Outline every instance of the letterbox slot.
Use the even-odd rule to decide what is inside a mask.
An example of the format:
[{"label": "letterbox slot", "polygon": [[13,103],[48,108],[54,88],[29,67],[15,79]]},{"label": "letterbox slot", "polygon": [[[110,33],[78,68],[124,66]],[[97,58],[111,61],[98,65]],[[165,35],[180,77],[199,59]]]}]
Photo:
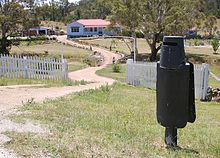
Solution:
[{"label": "letterbox slot", "polygon": [[173,42],[163,42],[163,45],[175,46],[179,45],[177,43]]}]

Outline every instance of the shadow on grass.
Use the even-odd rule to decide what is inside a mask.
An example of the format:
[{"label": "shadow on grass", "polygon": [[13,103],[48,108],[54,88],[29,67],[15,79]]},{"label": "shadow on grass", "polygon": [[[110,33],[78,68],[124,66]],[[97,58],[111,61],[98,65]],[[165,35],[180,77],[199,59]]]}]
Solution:
[{"label": "shadow on grass", "polygon": [[[200,64],[204,63],[211,64],[220,64],[220,58],[215,55],[199,54],[187,53],[186,51],[186,58],[191,62],[195,64]],[[150,54],[146,54],[148,53],[144,54],[137,54],[136,59],[138,61],[140,61],[149,62]],[[122,59],[119,61],[122,63],[126,63],[126,60],[129,59],[133,59],[133,55],[127,55]],[[158,53],[156,59],[156,61],[159,61],[160,59],[160,53]],[[220,57],[220,54],[219,55]]]},{"label": "shadow on grass", "polygon": [[203,63],[208,62],[207,58],[208,60],[208,55],[202,54],[186,54],[187,59],[192,62],[195,63]]},{"label": "shadow on grass", "polygon": [[194,154],[199,155],[199,152],[195,150],[186,148],[182,148],[178,146],[176,147],[166,147],[167,150],[172,151],[178,151],[187,153],[191,153]]},{"label": "shadow on grass", "polygon": [[[138,61],[140,61],[147,62],[145,61],[149,62],[150,54],[137,54],[136,59]],[[124,58],[120,59],[121,64],[122,63],[126,63],[126,60],[129,59],[133,59],[134,58],[133,55],[126,55]],[[156,61],[159,61],[160,59],[160,55],[158,52],[156,59]]]}]

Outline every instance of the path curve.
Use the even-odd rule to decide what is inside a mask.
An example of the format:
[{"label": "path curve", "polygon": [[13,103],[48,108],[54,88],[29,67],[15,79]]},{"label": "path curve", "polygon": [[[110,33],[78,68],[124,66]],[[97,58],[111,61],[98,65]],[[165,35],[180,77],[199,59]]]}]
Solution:
[{"label": "path curve", "polygon": [[[62,87],[40,88],[35,88],[19,86],[10,86],[0,87],[0,111],[7,111],[7,110],[15,108],[25,103],[32,100],[36,102],[42,102],[47,99],[52,99],[66,95],[74,92],[78,92],[86,90],[98,88],[102,86],[107,84],[110,85],[114,83],[114,80],[109,78],[103,77],[96,75],[96,71],[101,69],[105,67],[109,64],[112,64],[112,60],[114,56],[117,60],[121,57],[119,54],[115,54],[111,52],[101,48],[96,47],[92,47],[92,50],[95,51],[100,52],[104,57],[104,61],[102,66],[98,67],[91,67],[81,70],[69,73],[69,77],[73,80],[79,80],[92,81],[92,83],[91,84],[67,87]],[[61,42],[70,45],[77,45],[82,46],[82,45],[72,41],[68,40],[67,40],[66,36],[58,36],[57,39]],[[91,46],[87,46],[83,45],[85,47],[89,47]]]}]

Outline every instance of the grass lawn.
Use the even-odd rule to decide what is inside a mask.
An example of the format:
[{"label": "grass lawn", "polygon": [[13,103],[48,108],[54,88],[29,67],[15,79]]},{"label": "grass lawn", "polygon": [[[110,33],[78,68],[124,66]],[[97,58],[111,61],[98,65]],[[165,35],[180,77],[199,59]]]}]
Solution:
[{"label": "grass lawn", "polygon": [[79,70],[87,67],[87,64],[80,62],[71,62],[73,63],[68,63],[68,71],[71,72]]},{"label": "grass lawn", "polygon": [[[130,51],[126,44],[125,45],[124,41],[118,39],[114,39],[116,43],[116,47],[112,47],[112,50],[115,51],[117,51],[115,50],[123,52],[127,55],[130,55]],[[138,39],[137,42],[139,53],[143,54],[144,53],[148,53],[150,52],[150,48],[149,48],[145,39]],[[92,44],[99,44],[101,46],[107,46],[109,48],[113,39],[109,39],[110,38],[106,39],[102,39],[88,40],[81,40]],[[128,42],[128,45],[131,46],[131,44],[132,43]]]},{"label": "grass lawn", "polygon": [[45,40],[31,40],[29,41],[20,41],[20,46],[28,46],[41,45],[45,43]]},{"label": "grass lawn", "polygon": [[113,65],[108,65],[107,67],[96,72],[98,75],[103,76],[110,78],[112,78],[118,81],[122,82],[126,82],[126,66],[127,65],[123,64],[118,65],[120,66],[120,72],[118,73],[113,72]]},{"label": "grass lawn", "polygon": [[83,60],[84,59],[88,57],[92,52],[88,50],[81,49],[69,46],[63,46],[61,44],[57,43],[52,43],[50,44],[35,45],[25,46],[27,45],[14,46],[12,47],[11,52],[13,54],[23,54],[21,53],[30,54],[43,54],[48,53],[49,57],[60,57],[61,55],[62,47],[63,47],[64,55],[65,58],[70,59],[72,60],[70,61],[77,61],[82,62]]},{"label": "grass lawn", "polygon": [[[216,76],[220,78],[220,65],[211,65],[210,67],[210,71],[216,75]],[[210,86],[212,86],[214,88],[220,88],[220,82],[218,82],[213,78],[210,76],[209,78],[209,82]]]},{"label": "grass lawn", "polygon": [[6,132],[5,134],[12,138],[10,142],[6,144],[6,148],[15,150],[20,155],[27,157],[39,157],[39,153],[49,154],[52,157],[144,157],[218,157],[220,154],[220,121],[220,104],[211,102],[207,103],[196,102],[197,108],[197,121],[193,124],[188,124],[186,128],[178,130],[178,143],[183,150],[170,150],[165,148],[164,141],[164,128],[157,123],[155,115],[156,115],[155,91],[151,90],[118,83],[111,87],[103,87],[99,90],[92,90],[71,95],[52,101],[48,101],[42,104],[28,104],[19,109],[25,112],[21,115],[13,116],[14,120],[21,122],[28,120],[40,123],[49,128],[50,133],[43,135],[28,133],[24,133]]},{"label": "grass lawn", "polygon": [[[213,52],[212,48],[200,48],[190,47],[186,47],[185,49],[186,53],[192,56],[195,55],[199,55],[197,56],[205,58],[207,57],[211,57],[215,58],[220,59],[220,54],[214,55]],[[145,39],[138,38],[140,39],[137,39],[137,46],[140,54],[143,54],[150,53],[150,49]],[[110,47],[111,43],[113,39],[101,39],[87,40],[83,39],[82,41],[83,41],[94,44],[98,44],[102,46],[105,46]],[[116,47],[112,49],[115,50],[122,51],[129,56],[130,52],[128,48],[124,42],[118,39],[114,39],[116,42]],[[80,38],[79,39],[80,41]]]},{"label": "grass lawn", "polygon": [[67,80],[42,80],[32,79],[16,78],[0,78],[0,86],[4,86],[19,85],[33,85],[33,86],[37,84],[42,84],[43,87],[53,87],[68,86],[72,86],[81,85],[79,84],[83,85],[88,83],[85,81],[73,81],[69,79]]},{"label": "grass lawn", "polygon": [[[195,64],[207,63],[211,65],[215,65],[220,64],[220,53],[218,54],[213,54],[213,52],[212,48],[190,47],[186,47],[185,49],[187,58],[192,62]],[[137,42],[139,53],[140,54],[137,58],[147,59],[149,57],[149,53],[151,52],[149,47],[147,44],[145,39],[140,39],[140,37],[137,41]],[[113,46],[112,50],[115,51],[117,50],[125,53],[125,55],[130,55],[130,51],[124,42],[118,39],[113,39],[116,41],[116,45],[115,49]],[[88,42],[89,43],[98,44],[102,46],[105,46],[110,47],[112,39],[101,39],[87,40],[83,39],[82,41]],[[218,52],[220,52],[219,50]],[[158,53],[160,53],[159,51]]]}]

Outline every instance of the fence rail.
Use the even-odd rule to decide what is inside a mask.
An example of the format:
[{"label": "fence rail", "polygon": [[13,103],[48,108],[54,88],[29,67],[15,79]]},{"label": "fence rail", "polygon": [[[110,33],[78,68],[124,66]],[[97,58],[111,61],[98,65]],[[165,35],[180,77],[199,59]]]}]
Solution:
[{"label": "fence rail", "polygon": [[67,61],[64,59],[54,59],[37,57],[29,56],[23,56],[25,57],[13,55],[15,56],[7,55],[1,55],[0,58],[0,77],[15,78],[25,78],[38,79],[59,80],[63,80],[67,79],[68,74],[67,71]]},{"label": "fence rail", "polygon": [[[142,86],[147,88],[156,89],[156,76],[157,74],[156,63],[140,62],[135,62],[134,64],[133,60],[127,60],[126,67],[126,79],[127,83],[137,86]],[[207,93],[208,85],[208,81],[209,69],[207,64],[202,64],[204,65],[196,65],[194,66],[195,86],[195,95],[197,99],[205,100]]]}]

